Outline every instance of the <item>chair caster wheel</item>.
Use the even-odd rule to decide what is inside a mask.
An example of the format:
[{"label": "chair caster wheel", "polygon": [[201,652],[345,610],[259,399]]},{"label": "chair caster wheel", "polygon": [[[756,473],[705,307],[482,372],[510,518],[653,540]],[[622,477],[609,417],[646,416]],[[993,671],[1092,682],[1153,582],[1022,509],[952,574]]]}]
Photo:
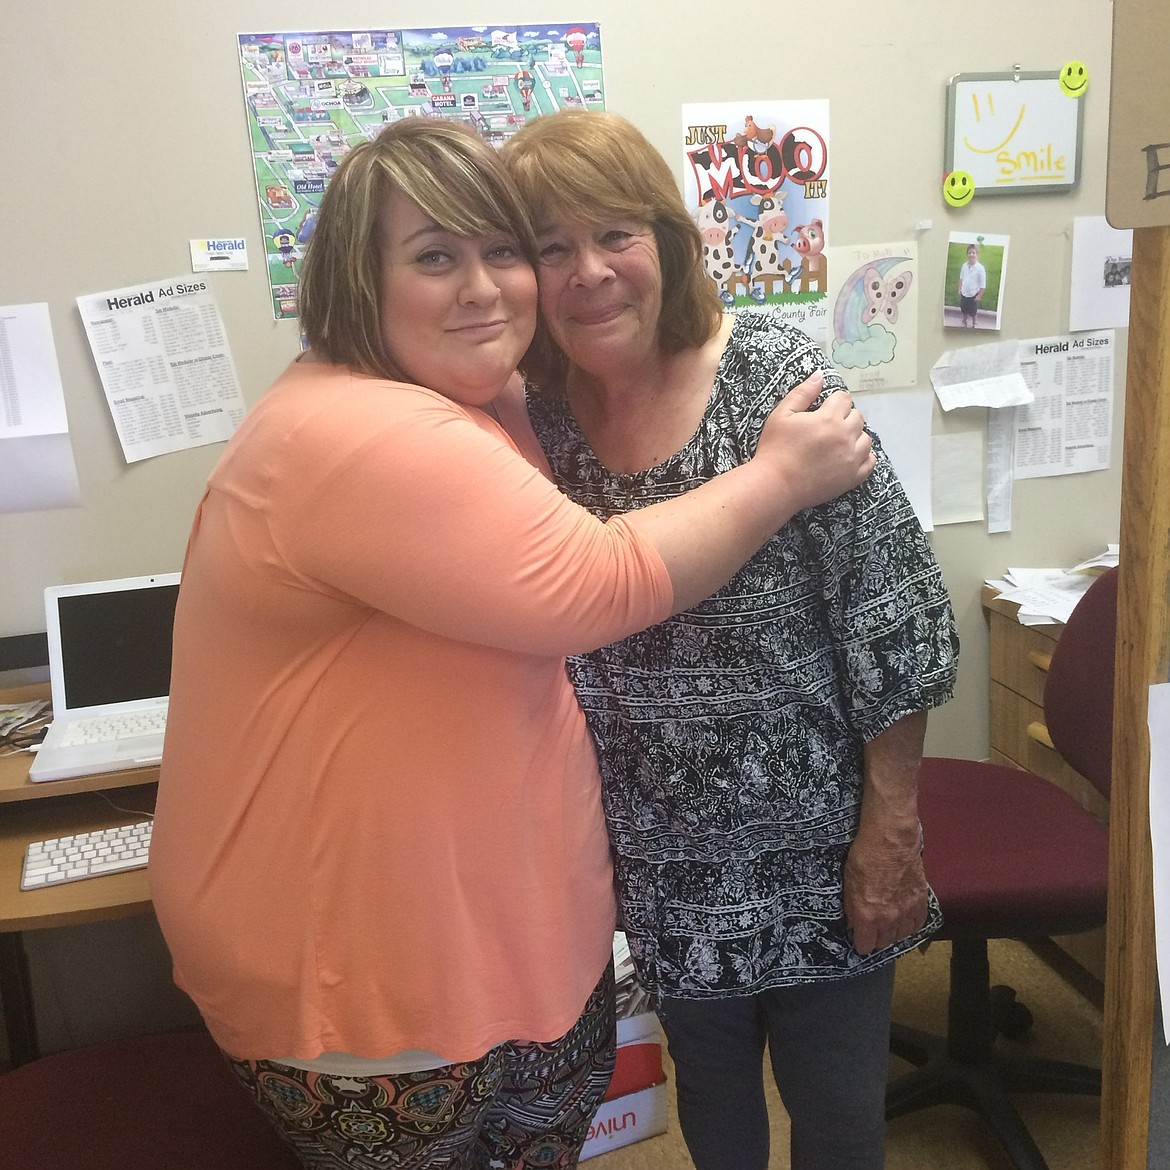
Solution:
[{"label": "chair caster wheel", "polygon": [[1031,1030],[1034,1018],[1030,1010],[1016,999],[1016,989],[1003,985],[997,985],[990,988],[992,1020],[996,1031],[1011,1040],[1019,1040],[1025,1037]]}]

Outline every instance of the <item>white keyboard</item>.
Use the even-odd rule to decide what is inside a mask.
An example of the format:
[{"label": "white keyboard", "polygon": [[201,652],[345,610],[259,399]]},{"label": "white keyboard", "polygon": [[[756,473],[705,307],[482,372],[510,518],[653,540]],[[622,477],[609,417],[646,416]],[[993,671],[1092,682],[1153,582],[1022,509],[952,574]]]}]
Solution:
[{"label": "white keyboard", "polygon": [[66,728],[60,746],[71,746],[88,743],[105,742],[165,732],[168,708],[164,706],[137,712],[72,720]]},{"label": "white keyboard", "polygon": [[143,822],[29,843],[26,847],[21,887],[24,891],[147,866],[152,821]]}]

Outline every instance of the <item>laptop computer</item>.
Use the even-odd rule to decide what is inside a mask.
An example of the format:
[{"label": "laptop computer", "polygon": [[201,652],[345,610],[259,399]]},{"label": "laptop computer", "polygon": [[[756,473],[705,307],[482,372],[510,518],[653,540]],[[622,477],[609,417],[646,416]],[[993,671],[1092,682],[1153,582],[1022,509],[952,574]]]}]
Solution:
[{"label": "laptop computer", "polygon": [[180,575],[173,573],[50,587],[44,591],[53,719],[29,771],[30,780],[38,782],[113,771],[158,763],[161,758],[165,715],[169,697],[173,622]]}]

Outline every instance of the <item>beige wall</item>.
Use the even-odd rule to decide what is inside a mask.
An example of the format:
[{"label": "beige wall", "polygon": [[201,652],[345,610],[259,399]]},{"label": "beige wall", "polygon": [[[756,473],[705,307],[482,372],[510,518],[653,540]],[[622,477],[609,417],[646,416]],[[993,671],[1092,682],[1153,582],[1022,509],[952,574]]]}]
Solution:
[{"label": "beige wall", "polygon": [[[976,7],[895,0],[876,6],[845,0],[733,7],[687,0],[636,4],[613,0],[577,4],[456,0],[442,8],[352,0],[345,4],[220,0],[185,6],[133,1],[113,9],[76,0],[9,5],[0,28],[4,177],[0,184],[0,304],[49,303],[84,499],[79,509],[0,517],[0,636],[41,629],[41,588],[53,582],[178,569],[189,519],[220,445],[124,465],[73,299],[78,295],[182,274],[189,269],[188,239],[219,235],[247,236],[253,270],[211,276],[246,398],[252,402],[297,348],[296,326],[270,320],[234,33],[266,29],[476,24],[499,18],[601,21],[608,107],[635,120],[672,161],[678,157],[681,103],[813,96],[831,101],[832,243],[856,245],[918,238],[920,250],[919,387],[928,392],[927,370],[943,350],[970,339],[940,329],[942,277],[949,231],[978,230],[1012,237],[1001,336],[1027,338],[1066,331],[1072,218],[1104,213],[1111,4],[1106,0],[986,0]],[[939,528],[933,538],[959,615],[963,650],[958,698],[932,718],[929,751],[979,758],[987,753],[987,636],[978,600],[980,582],[1012,565],[1071,565],[1118,539],[1124,330],[1117,352],[1118,400],[1113,470],[1017,484],[1013,533],[989,536],[981,523]],[[1081,183],[1074,193],[981,199],[964,212],[949,211],[941,201],[946,80],[956,72],[1057,69],[1073,58],[1090,68]],[[985,412],[969,409],[944,418],[936,407],[935,432],[984,430]],[[29,940],[39,978],[52,963]]]}]

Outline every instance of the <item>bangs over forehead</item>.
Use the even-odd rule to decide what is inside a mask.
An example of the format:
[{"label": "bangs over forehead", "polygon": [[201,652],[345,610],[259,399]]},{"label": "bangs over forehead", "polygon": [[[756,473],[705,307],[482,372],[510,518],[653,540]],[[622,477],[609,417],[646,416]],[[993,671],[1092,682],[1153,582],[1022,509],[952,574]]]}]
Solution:
[{"label": "bangs over forehead", "polygon": [[457,132],[449,138],[432,125],[428,135],[404,136],[395,143],[397,149],[380,153],[376,161],[389,190],[399,190],[442,229],[460,236],[489,235],[502,232],[526,244],[531,228],[525,209],[495,166],[485,167],[483,158],[493,156],[494,150],[472,133]]},{"label": "bangs over forehead", "polygon": [[519,181],[537,233],[542,233],[559,224],[581,223],[594,227],[614,219],[633,219],[645,223],[653,223],[658,209],[653,203],[623,185],[620,176],[615,180],[611,172],[604,170],[593,161],[576,161],[556,174],[557,168],[541,168],[530,180],[527,176]]}]

